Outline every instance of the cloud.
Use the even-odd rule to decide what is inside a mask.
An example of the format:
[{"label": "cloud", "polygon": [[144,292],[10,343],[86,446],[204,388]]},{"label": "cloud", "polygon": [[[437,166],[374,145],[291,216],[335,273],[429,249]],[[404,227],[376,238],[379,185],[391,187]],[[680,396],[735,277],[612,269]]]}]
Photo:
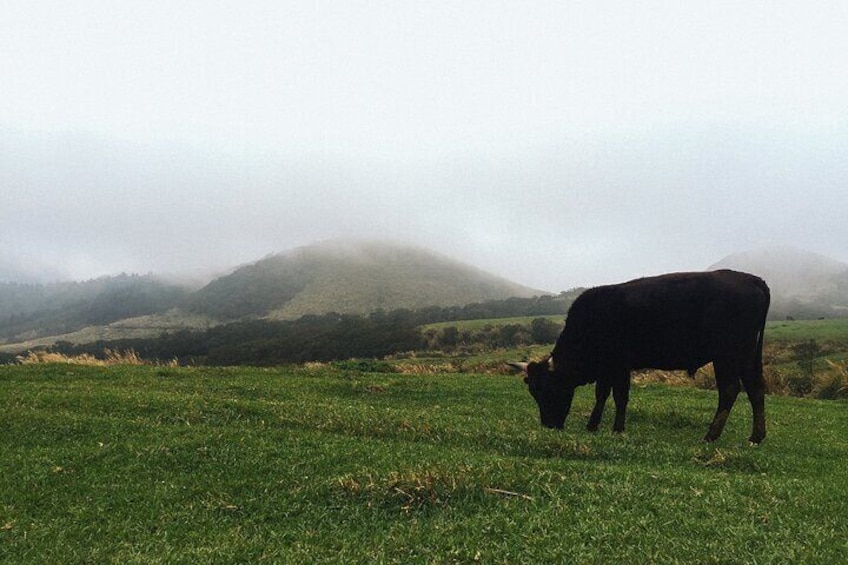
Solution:
[{"label": "cloud", "polygon": [[424,245],[539,289],[558,290],[666,271],[703,268],[732,252],[773,243],[805,247],[844,260],[848,126],[843,107],[848,94],[847,8],[840,2],[745,4],[723,2],[677,8],[663,3],[598,2],[588,5],[537,2],[301,3],[248,1],[239,5],[155,1],[120,8],[94,0],[57,6],[38,2],[10,2],[0,23],[0,74],[6,78],[0,99],[0,232],[5,260],[79,278],[117,272],[214,271],[317,240],[344,237],[391,238]]}]

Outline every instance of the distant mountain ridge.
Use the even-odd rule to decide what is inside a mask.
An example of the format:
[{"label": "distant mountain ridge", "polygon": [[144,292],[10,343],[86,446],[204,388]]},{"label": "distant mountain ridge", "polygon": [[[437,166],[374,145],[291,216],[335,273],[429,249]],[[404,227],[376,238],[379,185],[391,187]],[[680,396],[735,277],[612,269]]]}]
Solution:
[{"label": "distant mountain ridge", "polygon": [[28,339],[45,335],[57,335],[74,331],[87,326],[101,326],[129,318],[164,312],[181,304],[189,294],[188,290],[178,285],[166,283],[151,275],[123,275],[104,277],[83,282],[70,282],[43,284],[8,283],[0,282],[0,341]]},{"label": "distant mountain ridge", "polygon": [[240,267],[196,290],[164,282],[153,276],[123,275],[80,282],[42,284],[0,283],[0,344],[27,342],[38,345],[50,342],[48,337],[75,342],[114,337],[156,335],[163,331],[202,327],[248,318],[295,319],[304,315],[334,312],[345,314],[368,314],[378,310],[415,309],[433,306],[462,306],[470,303],[518,297],[531,297],[547,293],[525,287],[422,248],[374,241],[330,241],[279,253]]},{"label": "distant mountain ridge", "polygon": [[[41,284],[0,282],[0,344],[46,345],[61,340],[82,343],[126,337],[155,337],[164,332],[208,327],[240,319],[292,319],[331,312],[365,315],[378,310],[417,309],[432,306],[463,306],[471,303],[548,294],[512,282],[419,247],[370,241],[332,241],[289,250],[240,267],[197,290],[167,282],[151,275],[122,275],[81,282]],[[772,288],[771,319],[848,316],[848,264],[820,255],[788,248],[771,248],[732,254],[708,268],[729,268],[760,274]]]},{"label": "distant mountain ridge", "polygon": [[772,293],[772,304],[769,315],[773,319],[791,317],[797,318],[838,317],[848,316],[848,263],[844,263],[823,255],[790,247],[769,247],[732,254],[709,267],[710,270],[724,268],[746,271],[762,277],[770,286]]},{"label": "distant mountain ridge", "polygon": [[319,314],[331,311],[364,315],[377,310],[413,309],[431,306],[459,306],[473,302],[538,295],[544,292],[519,285],[457,261],[417,247],[371,241],[330,241],[299,248],[268,257],[255,263],[238,268],[232,273],[214,280],[191,297],[189,308],[194,312],[223,319],[233,319],[249,316],[264,316],[280,319],[292,319],[309,314]]}]

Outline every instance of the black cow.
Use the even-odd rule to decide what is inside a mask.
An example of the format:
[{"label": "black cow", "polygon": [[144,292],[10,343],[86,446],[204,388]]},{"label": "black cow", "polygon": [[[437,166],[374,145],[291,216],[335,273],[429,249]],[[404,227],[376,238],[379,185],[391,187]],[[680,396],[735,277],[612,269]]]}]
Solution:
[{"label": "black cow", "polygon": [[596,402],[587,426],[590,431],[597,431],[607,397],[612,389],[616,410],[614,431],[623,432],[629,395],[631,370],[648,368],[694,372],[709,362],[713,363],[719,396],[718,409],[704,439],[711,442],[720,436],[742,384],[753,408],[753,425],[749,442],[759,444],[766,435],[764,409],[765,386],[762,373],[763,332],[770,301],[770,290],[763,280],[750,274],[726,270],[713,272],[678,273],[640,279],[620,284],[597,287],[584,292],[572,303],[564,328],[549,358],[543,361],[511,365],[524,369],[526,382],[539,407],[542,426],[561,429],[569,412],[576,386],[596,382]]}]

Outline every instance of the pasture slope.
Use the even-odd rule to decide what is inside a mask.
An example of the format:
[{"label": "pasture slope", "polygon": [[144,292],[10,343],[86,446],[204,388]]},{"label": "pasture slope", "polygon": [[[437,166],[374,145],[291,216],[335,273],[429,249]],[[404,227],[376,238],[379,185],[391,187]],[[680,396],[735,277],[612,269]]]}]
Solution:
[{"label": "pasture slope", "polygon": [[746,446],[751,411],[741,397],[721,439],[711,446],[700,442],[716,404],[716,392],[654,385],[634,387],[626,434],[612,435],[608,413],[600,433],[583,431],[592,402],[592,388],[580,388],[564,433],[539,429],[535,406],[519,380],[503,376],[367,373],[342,364],[273,369],[236,368],[98,367],[50,365],[0,366],[0,557],[1,563],[613,563],[848,563],[847,403],[768,397],[769,436],[759,449]]}]

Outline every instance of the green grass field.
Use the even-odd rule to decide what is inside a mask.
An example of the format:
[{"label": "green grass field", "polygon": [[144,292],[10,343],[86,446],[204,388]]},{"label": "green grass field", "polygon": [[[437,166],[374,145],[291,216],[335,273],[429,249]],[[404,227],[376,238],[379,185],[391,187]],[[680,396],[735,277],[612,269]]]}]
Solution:
[{"label": "green grass field", "polygon": [[426,325],[422,327],[423,330],[432,329],[441,329],[452,326],[456,327],[460,330],[479,330],[489,326],[501,326],[517,324],[529,327],[532,321],[537,318],[544,318],[560,324],[564,323],[565,315],[544,315],[542,316],[530,316],[488,319],[463,320],[448,322],[440,322]]},{"label": "green grass field", "polygon": [[[827,340],[843,340],[848,341],[848,318],[830,318],[832,319],[813,320],[769,321],[766,328],[766,340],[771,341],[798,341],[806,339]],[[550,316],[537,316],[491,319],[469,320],[435,323],[424,326],[423,329],[441,329],[445,327],[454,326],[461,330],[479,330],[488,325],[493,326],[501,326],[511,324],[518,324],[529,326],[533,319],[540,317],[545,318],[557,323],[563,323],[565,317],[561,315],[552,315]]]},{"label": "green grass field", "polygon": [[591,434],[583,430],[591,405],[592,389],[580,389],[564,433],[540,429],[535,406],[519,379],[501,376],[376,374],[323,366],[272,370],[39,365],[0,367],[0,563],[498,563],[723,562],[843,563],[848,561],[848,439],[848,406],[845,402],[769,397],[767,404],[769,436],[759,448],[747,447],[751,411],[741,397],[722,438],[712,446],[700,442],[716,404],[715,392],[655,385],[633,388],[627,434],[613,435],[608,413],[601,433]]},{"label": "green grass field", "polygon": [[837,318],[835,319],[809,320],[773,321],[768,323],[766,329],[766,340],[770,342],[777,341],[799,341],[811,339],[819,341],[848,341],[848,318]]}]

